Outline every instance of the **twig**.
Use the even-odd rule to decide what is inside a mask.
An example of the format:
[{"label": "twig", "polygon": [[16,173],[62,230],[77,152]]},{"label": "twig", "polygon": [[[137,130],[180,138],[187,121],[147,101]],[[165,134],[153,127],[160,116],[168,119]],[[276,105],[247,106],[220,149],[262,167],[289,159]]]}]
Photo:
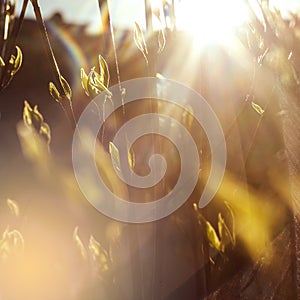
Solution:
[{"label": "twig", "polygon": [[64,92],[61,87],[61,82],[60,84],[59,79],[61,75],[57,62],[55,58],[53,50],[51,46],[50,42],[45,23],[42,16],[40,7],[38,3],[38,0],[31,0],[31,2],[33,6],[36,19],[44,42],[46,51],[48,57],[55,82],[55,85],[59,88],[62,93]]}]

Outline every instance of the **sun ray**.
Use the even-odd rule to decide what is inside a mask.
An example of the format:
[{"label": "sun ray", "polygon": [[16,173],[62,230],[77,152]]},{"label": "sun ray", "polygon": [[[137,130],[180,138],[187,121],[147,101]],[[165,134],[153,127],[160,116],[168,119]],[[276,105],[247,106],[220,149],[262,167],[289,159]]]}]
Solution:
[{"label": "sun ray", "polygon": [[205,45],[211,43],[225,43],[231,39],[235,28],[245,22],[248,17],[247,10],[242,1],[234,0],[223,1],[221,0],[212,0],[208,1],[204,0],[186,0],[178,3],[176,11],[177,27],[182,30],[189,32],[192,36],[196,45]]}]

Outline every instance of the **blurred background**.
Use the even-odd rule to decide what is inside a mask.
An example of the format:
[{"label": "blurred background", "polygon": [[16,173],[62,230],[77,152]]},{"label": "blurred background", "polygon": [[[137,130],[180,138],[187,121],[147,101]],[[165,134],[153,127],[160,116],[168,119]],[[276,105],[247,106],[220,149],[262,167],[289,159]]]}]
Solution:
[{"label": "blurred background", "polygon": [[[292,108],[283,106],[281,98],[288,99],[288,104],[297,99],[298,85],[294,84],[299,70],[297,42],[299,38],[299,1],[196,1],[191,0],[165,1],[118,0],[104,1],[51,1],[39,0],[39,4],[49,37],[51,46],[61,73],[72,88],[72,112],[50,96],[48,83],[54,81],[43,35],[30,1],[16,44],[22,49],[23,61],[21,68],[0,95],[0,299],[8,300],[21,299],[129,299],[295,299],[297,292],[294,226],[293,221],[294,209],[291,198],[289,163],[286,137],[298,141],[297,129],[285,131],[284,115]],[[228,160],[224,180],[214,200],[201,211],[195,206],[205,185],[210,168],[210,154],[208,141],[202,128],[193,118],[188,106],[186,111],[158,100],[155,106],[158,111],[170,115],[186,126],[198,145],[201,168],[198,183],[188,201],[178,210],[164,219],[148,224],[127,224],[115,221],[101,214],[89,204],[79,189],[72,170],[71,151],[74,126],[72,119],[78,120],[83,110],[93,99],[84,92],[81,67],[88,73],[91,68],[99,69],[98,54],[106,60],[110,76],[110,85],[130,79],[149,76],[158,76],[175,80],[197,91],[208,101],[220,120],[226,139]],[[152,191],[128,189],[112,175],[109,143],[122,123],[139,114],[149,112],[148,102],[142,101],[135,105],[128,105],[125,116],[120,110],[108,119],[99,136],[99,169],[109,182],[113,191],[136,201],[148,201]],[[159,145],[152,150],[166,155],[169,170],[163,183],[155,191],[165,195],[174,185],[180,171],[179,155],[172,144],[162,139],[156,138],[137,143],[133,148],[136,165],[134,169],[144,175],[150,170],[144,161],[152,144]],[[23,119],[25,99],[32,109],[36,104],[43,117],[38,126],[46,122],[51,130],[51,140],[49,145]],[[147,51],[137,48],[136,23],[141,27]],[[16,25],[23,1],[16,1]],[[2,15],[1,31],[5,27]],[[297,161],[299,153],[293,152]],[[163,40],[158,38],[163,31]]]}]

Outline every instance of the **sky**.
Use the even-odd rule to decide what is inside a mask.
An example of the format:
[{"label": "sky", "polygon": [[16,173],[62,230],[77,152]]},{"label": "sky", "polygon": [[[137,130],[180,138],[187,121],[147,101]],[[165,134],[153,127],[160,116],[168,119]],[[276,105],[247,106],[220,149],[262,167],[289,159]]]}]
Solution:
[{"label": "sky", "polygon": [[[101,25],[99,15],[98,1],[96,0],[38,0],[44,17],[46,18],[50,16],[55,12],[59,11],[63,13],[64,18],[68,22],[91,23],[93,28],[99,28]],[[112,19],[115,25],[130,27],[136,20],[139,24],[143,24],[144,20],[143,21],[144,13],[143,0],[110,0]],[[270,3],[274,4],[282,10],[300,11],[300,0],[270,0]],[[30,3],[27,12],[27,17],[34,17],[33,10]],[[19,11],[22,2],[21,0],[16,0]],[[196,1],[210,1],[208,0],[193,0]],[[183,3],[185,0],[181,0]]]},{"label": "sky", "polygon": [[[91,23],[96,27],[101,26],[99,15],[99,8],[97,0],[38,0],[44,17],[46,18],[58,11],[62,12],[65,20],[68,22]],[[143,20],[144,8],[143,6],[144,0],[110,0],[112,15],[112,20],[117,24],[123,26],[131,26],[136,21],[142,24]],[[32,18],[34,17],[34,13],[30,2],[29,3],[26,16]],[[22,0],[17,0],[17,10],[20,11],[22,3]]]}]

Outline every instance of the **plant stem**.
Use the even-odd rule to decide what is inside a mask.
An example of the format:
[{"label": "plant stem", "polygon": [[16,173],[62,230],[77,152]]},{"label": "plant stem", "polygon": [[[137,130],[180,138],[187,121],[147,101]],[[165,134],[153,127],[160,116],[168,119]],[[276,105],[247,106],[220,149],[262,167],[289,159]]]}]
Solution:
[{"label": "plant stem", "polygon": [[175,31],[177,30],[176,19],[175,3],[175,0],[172,0],[171,9],[171,30]]},{"label": "plant stem", "polygon": [[50,42],[45,23],[42,16],[40,6],[39,8],[38,0],[31,0],[31,2],[33,6],[36,19],[44,42],[47,55],[49,60],[55,83],[56,86],[59,90],[59,92],[64,93],[64,92],[61,86],[59,79],[61,75],[58,65],[55,58],[53,50],[51,46]]},{"label": "plant stem", "polygon": [[110,39],[112,37],[112,33],[110,23],[111,25],[111,19],[110,12],[108,8],[108,0],[98,0],[99,8],[100,12],[100,16],[102,24],[102,29],[104,33],[105,38],[104,39],[104,43],[105,43],[102,48],[103,48],[103,55],[107,60],[107,56],[109,52],[109,48],[107,44],[106,39],[107,35]]},{"label": "plant stem", "polygon": [[42,16],[41,10],[37,0],[30,0],[33,6],[36,19],[44,42],[45,48],[50,64],[53,76],[53,80],[59,92],[63,95],[63,99],[60,103],[66,115],[69,120],[72,127],[75,128],[76,126],[76,121],[73,109],[71,100],[65,99],[66,97],[64,90],[60,81],[61,74],[50,42],[46,26]]},{"label": "plant stem", "polygon": [[[16,45],[16,42],[18,38],[20,31],[21,30],[24,18],[28,3],[29,0],[24,0],[23,3],[18,23],[17,24],[15,28],[14,26],[13,32],[11,37],[9,37],[7,46],[6,48],[7,50],[2,53],[2,57],[6,64],[3,69],[1,73],[1,80],[0,78],[1,85],[0,89],[4,89],[10,82],[12,78],[8,72],[8,61],[12,52]],[[9,78],[7,79],[5,78],[8,74]],[[2,12],[3,6],[2,8],[1,6],[1,14]],[[4,46],[3,49],[4,51]]]},{"label": "plant stem", "polygon": [[151,0],[146,0],[144,1],[145,9],[146,25],[146,29],[148,32],[148,30],[152,32],[153,32],[152,14]]},{"label": "plant stem", "polygon": [[12,36],[9,40],[8,45],[8,52],[11,53],[11,52],[15,46],[17,38],[18,38],[23,22],[28,3],[29,0],[24,0],[23,2],[22,9],[20,15],[19,20],[16,26],[13,30],[13,32]]}]

